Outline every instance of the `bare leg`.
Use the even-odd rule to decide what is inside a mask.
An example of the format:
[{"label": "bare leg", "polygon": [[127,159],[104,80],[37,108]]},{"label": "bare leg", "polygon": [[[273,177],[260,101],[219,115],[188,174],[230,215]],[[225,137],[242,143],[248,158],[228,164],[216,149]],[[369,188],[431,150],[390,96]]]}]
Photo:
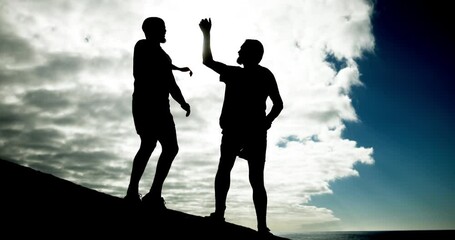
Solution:
[{"label": "bare leg", "polygon": [[157,164],[154,178],[153,183],[150,190],[150,193],[153,198],[160,198],[161,196],[163,185],[166,178],[170,170],[172,164],[178,152],[179,148],[177,143],[177,139],[175,133],[173,136],[166,137],[166,138],[160,141],[162,148],[162,152],[158,160]]},{"label": "bare leg", "polygon": [[233,146],[233,142],[227,137],[223,136],[221,147],[220,152],[221,150],[221,155],[215,179],[215,214],[220,217],[224,217],[226,206],[226,202],[227,196],[230,186],[230,177],[231,171],[234,165],[236,157],[235,152],[235,146]]},{"label": "bare leg", "polygon": [[264,171],[265,161],[257,161],[251,160],[248,161],[249,167],[249,180],[253,190],[253,200],[255,208],[257,219],[257,226],[259,231],[268,231],[266,220],[267,208],[267,195],[264,182]]},{"label": "bare leg", "polygon": [[217,173],[215,179],[215,203],[216,201],[215,209],[215,213],[220,216],[224,216],[224,214],[226,207],[226,202],[227,196],[230,186],[230,173],[235,161],[235,156],[222,156],[219,164]]},{"label": "bare leg", "polygon": [[156,140],[148,138],[141,137],[141,144],[139,149],[134,158],[130,180],[127,192],[127,195],[131,196],[135,196],[139,194],[139,182],[143,174],[150,157],[156,146]]}]

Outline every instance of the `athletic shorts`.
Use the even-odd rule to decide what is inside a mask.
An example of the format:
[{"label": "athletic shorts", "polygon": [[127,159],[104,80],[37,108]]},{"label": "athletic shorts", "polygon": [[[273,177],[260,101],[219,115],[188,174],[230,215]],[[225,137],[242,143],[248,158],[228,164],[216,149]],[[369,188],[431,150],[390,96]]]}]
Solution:
[{"label": "athletic shorts", "polygon": [[152,108],[148,108],[137,103],[133,100],[132,110],[135,127],[137,134],[142,136],[146,135],[159,137],[164,135],[163,134],[169,135],[171,134],[175,135],[176,130],[175,125],[172,114],[168,109],[164,110],[156,111]]},{"label": "athletic shorts", "polygon": [[239,157],[249,161],[251,160],[256,161],[265,161],[266,157],[267,139],[267,131],[232,131],[223,130],[222,134],[221,148],[222,154],[232,154]]}]

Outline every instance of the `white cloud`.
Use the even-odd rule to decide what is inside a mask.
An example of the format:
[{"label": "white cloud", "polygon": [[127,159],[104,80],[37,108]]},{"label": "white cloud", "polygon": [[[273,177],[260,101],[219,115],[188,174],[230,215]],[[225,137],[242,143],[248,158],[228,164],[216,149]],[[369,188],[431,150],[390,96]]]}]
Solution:
[{"label": "white cloud", "polygon": [[[174,72],[178,82],[192,109],[192,115],[186,119],[183,111],[172,102],[172,109],[177,127],[180,151],[165,183],[164,195],[169,207],[195,214],[206,215],[214,209],[213,182],[219,156],[220,131],[218,121],[224,89],[217,76],[201,64],[202,35],[198,25],[201,18],[212,17],[212,47],[215,59],[230,64],[235,64],[238,49],[246,38],[258,38],[265,46],[263,64],[275,74],[286,107],[269,132],[266,182],[269,195],[269,224],[273,231],[293,231],[305,226],[341,221],[328,209],[308,205],[312,195],[331,194],[330,181],[360,175],[354,167],[356,163],[373,164],[372,149],[358,146],[354,140],[343,139],[344,121],[358,121],[349,93],[351,88],[362,84],[356,62],[363,52],[373,50],[374,44],[370,22],[372,7],[366,0],[340,1],[208,1],[169,1],[63,1],[4,1],[0,10],[0,49],[8,54],[0,56],[1,105],[0,132],[0,157],[12,159],[84,185],[120,197],[124,195],[129,178],[131,162],[140,143],[133,126],[130,105],[133,84],[131,60],[134,43],[143,36],[140,27],[144,18],[153,15],[161,16],[167,24],[167,42],[162,46],[171,56],[175,64],[192,68],[194,75],[190,78],[187,73]],[[247,174],[247,164],[240,159],[234,168],[226,218],[230,221],[255,228],[255,217]],[[155,162],[160,151],[159,145],[154,153],[141,183],[141,192],[147,191],[153,178]],[[338,62],[339,67],[327,61],[329,57]]]}]

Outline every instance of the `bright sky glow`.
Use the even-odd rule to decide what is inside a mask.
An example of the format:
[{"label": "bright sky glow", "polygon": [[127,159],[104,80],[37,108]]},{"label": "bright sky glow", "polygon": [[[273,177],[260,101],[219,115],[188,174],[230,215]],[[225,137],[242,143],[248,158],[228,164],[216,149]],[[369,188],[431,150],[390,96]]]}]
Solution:
[{"label": "bright sky glow", "polygon": [[[162,191],[169,208],[203,216],[214,210],[213,182],[219,155],[220,132],[218,121],[225,85],[219,82],[218,76],[201,64],[202,36],[198,24],[202,18],[212,18],[212,48],[215,60],[234,65],[240,46],[246,38],[257,38],[266,46],[262,65],[269,68],[275,75],[283,98],[285,108],[269,132],[266,171],[266,185],[269,196],[269,226],[276,231],[298,231],[314,225],[340,221],[329,209],[308,205],[312,195],[331,194],[330,183],[339,179],[362,176],[353,166],[357,164],[373,164],[373,148],[358,145],[355,140],[342,138],[345,121],[359,121],[351,102],[350,93],[351,88],[362,85],[356,62],[365,52],[372,51],[375,45],[370,21],[373,6],[366,0],[337,1],[251,0],[211,1],[207,0],[189,1],[88,1],[42,1],[2,0],[0,4],[0,101],[0,133],[0,157],[16,160],[24,164],[85,186],[120,197],[124,196],[129,179],[132,160],[139,145],[139,139],[135,132],[131,114],[132,72],[132,52],[135,42],[144,37],[140,26],[147,16],[159,16],[165,20],[167,29],[167,42],[162,45],[177,66],[189,66],[195,74],[191,77],[186,73],[174,72],[185,97],[192,107],[192,115],[186,119],[183,111],[171,100],[181,148]],[[248,180],[246,162],[238,160],[234,168],[226,215],[228,221],[255,228],[255,217]],[[146,193],[153,178],[155,164],[160,150],[159,146],[153,154],[141,184],[141,192]],[[342,67],[338,69],[330,59],[335,61]]]}]

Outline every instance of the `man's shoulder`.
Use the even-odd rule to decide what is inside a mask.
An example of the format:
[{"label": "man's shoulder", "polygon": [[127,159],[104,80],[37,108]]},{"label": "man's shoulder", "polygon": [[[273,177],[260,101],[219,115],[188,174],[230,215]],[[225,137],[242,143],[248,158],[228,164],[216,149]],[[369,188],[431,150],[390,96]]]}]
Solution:
[{"label": "man's shoulder", "polygon": [[273,74],[270,69],[261,65],[258,65],[258,67],[259,71],[260,71],[267,74],[272,74],[273,76]]},{"label": "man's shoulder", "polygon": [[255,76],[259,78],[273,81],[275,78],[273,73],[266,67],[260,65],[259,64],[255,70]]},{"label": "man's shoulder", "polygon": [[146,45],[147,43],[146,39],[141,39],[137,41],[135,45],[136,46],[142,45]]},{"label": "man's shoulder", "polygon": [[141,51],[146,48],[147,48],[147,44],[148,45],[146,40],[145,39],[141,39],[137,41],[134,47],[135,51],[139,51],[137,50]]},{"label": "man's shoulder", "polygon": [[136,48],[150,48],[150,50],[160,50],[160,46],[156,47],[148,41],[145,39],[141,39],[137,41],[135,45]]}]

